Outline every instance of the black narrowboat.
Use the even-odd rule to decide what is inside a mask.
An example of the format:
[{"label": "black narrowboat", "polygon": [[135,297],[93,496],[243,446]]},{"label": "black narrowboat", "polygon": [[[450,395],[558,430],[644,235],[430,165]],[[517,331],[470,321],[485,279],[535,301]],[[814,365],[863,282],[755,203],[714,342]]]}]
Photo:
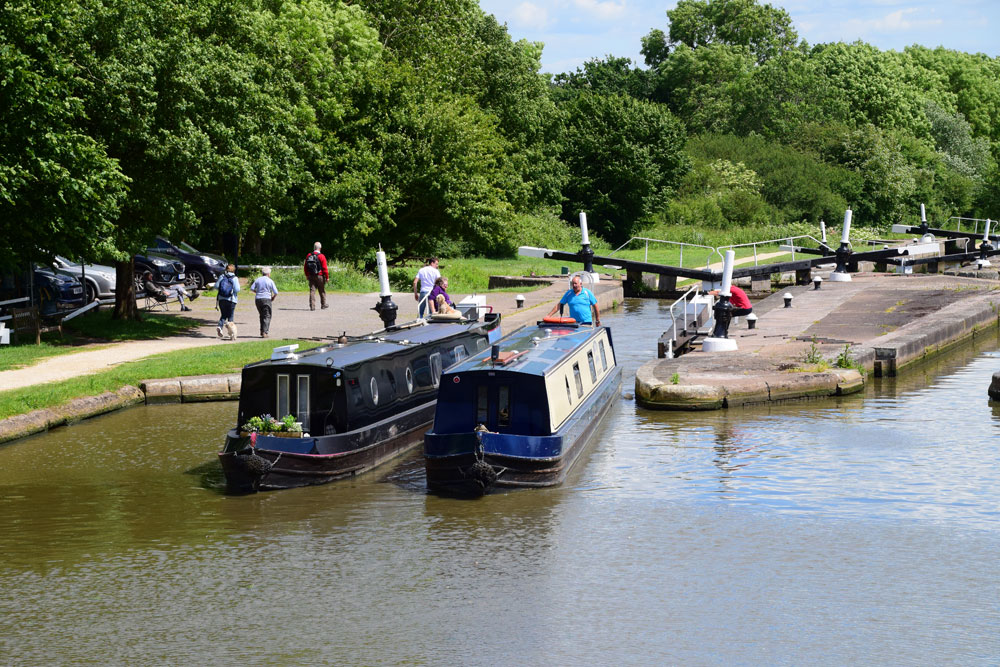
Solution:
[{"label": "black narrowboat", "polygon": [[[229,431],[219,456],[229,492],[244,493],[320,484],[365,472],[417,446],[432,423],[442,370],[487,348],[500,337],[499,314],[488,313],[482,320],[417,321],[360,337],[342,337],[337,341],[298,353],[293,345],[276,349],[271,359],[247,365],[243,370],[237,425]],[[249,432],[242,428],[253,418],[265,415],[278,419],[291,414],[301,425],[301,433]]]}]

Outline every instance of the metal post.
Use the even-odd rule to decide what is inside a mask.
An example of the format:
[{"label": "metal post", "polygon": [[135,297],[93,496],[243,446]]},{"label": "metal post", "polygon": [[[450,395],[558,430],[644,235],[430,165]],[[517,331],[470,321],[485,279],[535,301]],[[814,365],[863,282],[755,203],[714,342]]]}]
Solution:
[{"label": "metal post", "polygon": [[372,309],[376,311],[386,328],[394,326],[398,307],[392,300],[387,271],[387,266],[385,254],[380,247],[376,254],[380,285],[380,300]]},{"label": "metal post", "polygon": [[583,260],[584,270],[588,273],[593,273],[593,261],[594,253],[590,246],[587,225],[586,213],[581,211],[579,215],[580,226],[582,235],[582,245],[580,254]]},{"label": "metal post", "polygon": [[835,282],[847,282],[851,281],[851,277],[848,272],[847,266],[852,253],[850,248],[849,237],[852,214],[852,209],[847,209],[845,213],[841,243],[836,252],[837,265],[833,273],[831,273],[829,280]]},{"label": "metal post", "polygon": [[980,251],[980,257],[977,263],[980,268],[991,266],[991,263],[988,258],[988,252],[995,250],[990,242],[989,234],[990,230],[991,220],[987,218],[985,225],[985,230],[982,242],[979,249]]}]

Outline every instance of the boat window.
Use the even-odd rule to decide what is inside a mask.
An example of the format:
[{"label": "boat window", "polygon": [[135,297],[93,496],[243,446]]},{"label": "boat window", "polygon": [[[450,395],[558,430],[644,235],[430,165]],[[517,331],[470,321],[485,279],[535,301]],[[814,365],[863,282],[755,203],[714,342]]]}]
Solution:
[{"label": "boat window", "polygon": [[476,341],[477,350],[481,350],[485,348],[486,346],[486,341],[482,338],[477,338]]},{"label": "boat window", "polygon": [[374,405],[378,405],[379,399],[379,394],[377,381],[375,377],[372,377],[370,381],[370,388],[371,398]]},{"label": "boat window", "polygon": [[308,428],[309,406],[309,399],[310,375],[297,375],[297,409],[296,413],[298,421],[303,423],[303,428]]},{"label": "boat window", "polygon": [[468,357],[466,349],[464,345],[457,345],[453,349],[454,362],[458,362]]},{"label": "boat window", "polygon": [[289,389],[290,377],[289,375],[282,374],[277,376],[277,402],[275,415],[278,420],[290,413],[290,393]]},{"label": "boat window", "polygon": [[582,379],[579,362],[573,364],[573,371],[577,392],[577,397],[582,397],[583,393],[583,386]]},{"label": "boat window", "polygon": [[479,385],[477,391],[478,392],[477,399],[476,424],[486,424],[488,420],[488,387],[485,385]]},{"label": "boat window", "polygon": [[607,361],[606,357],[604,341],[603,340],[599,342],[599,346],[600,354],[602,365],[603,370],[607,370]]},{"label": "boat window", "polygon": [[594,356],[592,351],[587,351],[587,357],[592,383],[596,384],[597,380],[597,375],[595,361]]},{"label": "boat window", "polygon": [[442,367],[441,354],[437,352],[429,355],[429,360],[432,384],[434,387],[438,387],[440,382],[440,378],[442,371]]},{"label": "boat window", "polygon": [[405,377],[407,388],[407,393],[412,393],[414,384],[413,373],[411,368],[407,367],[405,371]]},{"label": "boat window", "polygon": [[510,425],[510,390],[508,385],[501,385],[498,389],[498,426],[503,427]]},{"label": "boat window", "polygon": [[564,376],[567,394],[568,401],[572,406],[572,394],[569,381],[568,375]]}]

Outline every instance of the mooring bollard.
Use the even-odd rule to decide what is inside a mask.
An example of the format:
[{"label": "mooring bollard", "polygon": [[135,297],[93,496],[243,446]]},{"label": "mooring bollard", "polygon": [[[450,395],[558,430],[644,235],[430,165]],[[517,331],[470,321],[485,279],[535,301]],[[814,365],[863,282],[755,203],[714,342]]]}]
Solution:
[{"label": "mooring bollard", "polygon": [[372,309],[376,311],[386,328],[394,326],[398,307],[392,300],[390,287],[387,272],[387,266],[386,257],[379,244],[379,248],[376,254],[377,264],[380,286],[380,299]]},{"label": "mooring bollard", "polygon": [[848,270],[848,265],[852,253],[849,238],[850,229],[852,217],[852,210],[848,208],[845,212],[842,234],[841,243],[835,254],[837,264],[835,269],[830,275],[829,280],[836,282],[849,282],[852,280]]},{"label": "mooring bollard", "polygon": [[814,286],[814,290],[820,290],[822,285],[823,280],[821,276],[816,276],[813,280]]},{"label": "mooring bollard", "polygon": [[751,313],[746,316],[748,328],[750,330],[756,329],[757,318],[758,320],[757,314]]},{"label": "mooring bollard", "polygon": [[519,293],[516,297],[516,306],[519,310],[520,309],[524,307],[525,299],[524,295]]},{"label": "mooring bollard", "polygon": [[980,252],[980,256],[977,262],[977,268],[980,269],[991,266],[988,253],[994,250],[989,237],[990,228],[992,220],[986,219],[985,230],[982,243],[979,248]]},{"label": "mooring bollard", "polygon": [[783,295],[784,305],[785,308],[792,308],[792,303],[793,295],[790,293],[786,293]]},{"label": "mooring bollard", "polygon": [[732,273],[735,254],[734,250],[727,250],[724,257],[722,286],[719,292],[719,299],[713,308],[713,315],[715,322],[712,334],[702,342],[702,352],[710,352],[735,351],[738,347],[736,341],[728,338],[728,331],[732,318],[733,307],[730,302]]}]

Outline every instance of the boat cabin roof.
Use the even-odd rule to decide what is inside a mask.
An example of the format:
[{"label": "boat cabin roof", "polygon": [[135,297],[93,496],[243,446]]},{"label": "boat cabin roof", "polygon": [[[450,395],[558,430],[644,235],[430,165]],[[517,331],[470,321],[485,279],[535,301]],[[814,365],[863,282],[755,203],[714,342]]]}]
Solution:
[{"label": "boat cabin roof", "polygon": [[[358,337],[351,337],[348,343],[340,344],[333,342],[302,351],[297,349],[294,356],[282,359],[268,359],[248,365],[248,367],[295,365],[327,366],[341,369],[386,356],[417,346],[447,339],[476,329],[483,322],[432,322],[425,324]],[[332,362],[328,363],[328,358],[332,358]]]},{"label": "boat cabin roof", "polygon": [[[551,369],[556,367],[587,341],[600,335],[602,328],[573,328],[565,326],[540,325],[531,325],[507,335],[497,343],[500,349],[500,360],[495,363],[491,360],[492,352],[489,348],[451,368],[449,374],[473,371],[514,370],[519,373],[530,375],[543,376]],[[510,360],[503,364],[504,359]]]}]

